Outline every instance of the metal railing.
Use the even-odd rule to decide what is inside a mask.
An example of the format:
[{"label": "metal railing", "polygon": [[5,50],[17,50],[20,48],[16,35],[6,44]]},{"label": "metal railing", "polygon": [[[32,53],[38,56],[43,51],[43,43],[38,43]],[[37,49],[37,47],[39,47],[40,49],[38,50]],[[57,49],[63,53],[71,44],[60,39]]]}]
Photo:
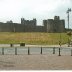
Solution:
[{"label": "metal railing", "polygon": [[72,47],[3,47],[1,48],[0,49],[0,55],[13,54],[15,55],[24,54],[24,53],[30,55],[34,53],[38,54],[36,53],[43,55],[41,54],[46,54],[51,55],[49,54],[54,55],[59,55],[57,56],[66,55],[64,54],[68,55],[65,53],[69,53],[67,54],[72,56]]}]

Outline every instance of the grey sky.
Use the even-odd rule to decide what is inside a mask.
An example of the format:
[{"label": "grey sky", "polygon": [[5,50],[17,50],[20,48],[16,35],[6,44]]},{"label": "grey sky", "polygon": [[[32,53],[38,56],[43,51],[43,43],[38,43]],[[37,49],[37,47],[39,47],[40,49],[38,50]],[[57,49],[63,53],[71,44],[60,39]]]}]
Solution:
[{"label": "grey sky", "polygon": [[[5,22],[9,20],[13,20],[13,22],[21,23],[20,22],[21,17],[24,17],[26,19],[30,19],[30,20],[34,18],[38,19],[37,20],[37,24],[39,25],[42,25],[42,20],[47,19],[53,18],[56,14],[57,15],[61,17],[61,19],[65,19],[66,25],[67,28],[67,16],[66,12],[68,8],[72,8],[72,0],[0,0],[0,20],[1,22]],[[70,28],[72,28],[72,24],[71,26],[72,20],[71,22],[72,16],[72,11],[70,14]]]}]

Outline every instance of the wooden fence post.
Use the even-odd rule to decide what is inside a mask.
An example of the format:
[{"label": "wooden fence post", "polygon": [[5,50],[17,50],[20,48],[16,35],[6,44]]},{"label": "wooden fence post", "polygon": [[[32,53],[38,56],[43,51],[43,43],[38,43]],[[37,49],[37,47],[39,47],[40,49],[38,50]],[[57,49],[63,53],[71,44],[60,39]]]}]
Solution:
[{"label": "wooden fence post", "polygon": [[30,50],[28,46],[28,55],[30,55]]},{"label": "wooden fence post", "polygon": [[53,54],[55,54],[55,46],[53,49]]},{"label": "wooden fence post", "polygon": [[15,55],[17,55],[17,48],[15,48]]},{"label": "wooden fence post", "polygon": [[59,56],[61,56],[60,51],[60,47],[59,50]]},{"label": "wooden fence post", "polygon": [[4,48],[2,48],[2,55],[4,55]]},{"label": "wooden fence post", "polygon": [[13,47],[13,44],[10,44],[10,47]]},{"label": "wooden fence post", "polygon": [[41,48],[41,55],[42,53],[42,46]]},{"label": "wooden fence post", "polygon": [[71,57],[72,55],[72,48],[71,50]]}]

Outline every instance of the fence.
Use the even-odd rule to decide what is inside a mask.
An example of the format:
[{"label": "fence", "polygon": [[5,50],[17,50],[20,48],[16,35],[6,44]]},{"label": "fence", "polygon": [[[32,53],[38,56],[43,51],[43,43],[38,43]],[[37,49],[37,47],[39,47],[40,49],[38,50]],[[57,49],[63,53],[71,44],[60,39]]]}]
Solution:
[{"label": "fence", "polygon": [[0,49],[0,55],[6,55],[11,54],[15,55],[26,54],[30,55],[33,54],[41,54],[42,56],[42,54],[55,55],[61,56],[62,55],[71,55],[72,57],[72,48],[70,47],[3,47],[1,48]]}]

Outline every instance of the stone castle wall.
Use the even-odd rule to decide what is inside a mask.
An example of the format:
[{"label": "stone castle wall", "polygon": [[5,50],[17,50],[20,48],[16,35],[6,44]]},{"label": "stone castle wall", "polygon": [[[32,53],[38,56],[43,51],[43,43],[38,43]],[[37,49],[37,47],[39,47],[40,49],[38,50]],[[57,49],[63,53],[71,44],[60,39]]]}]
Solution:
[{"label": "stone castle wall", "polygon": [[60,20],[59,16],[55,16],[54,19],[50,19],[46,20],[43,21],[47,32],[53,33],[56,32],[65,32],[65,20]]},{"label": "stone castle wall", "polygon": [[43,26],[38,26],[36,25],[37,23],[36,19],[30,20],[26,20],[23,18],[21,18],[21,24],[13,23],[0,23],[0,32],[51,32],[49,33],[54,32],[64,32],[65,30],[65,21],[64,20],[60,20],[59,16],[55,16],[54,19],[43,20]]}]

